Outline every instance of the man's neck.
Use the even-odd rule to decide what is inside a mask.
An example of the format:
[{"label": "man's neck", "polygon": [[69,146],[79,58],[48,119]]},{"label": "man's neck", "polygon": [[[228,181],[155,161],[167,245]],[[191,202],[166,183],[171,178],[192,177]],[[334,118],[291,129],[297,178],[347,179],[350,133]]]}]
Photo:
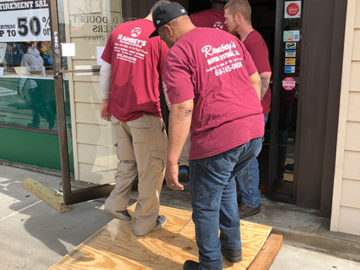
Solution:
[{"label": "man's neck", "polygon": [[177,39],[177,40],[181,38],[184,35],[190,31],[196,28],[192,23],[190,23],[185,26],[181,28],[180,33]]},{"label": "man's neck", "polygon": [[249,34],[253,31],[255,30],[253,29],[252,25],[247,23],[247,24],[243,25],[245,26],[243,27],[236,32],[239,34],[239,35],[242,42],[245,41]]},{"label": "man's neck", "polygon": [[146,19],[152,21],[152,14],[151,13],[147,15],[144,19]]}]

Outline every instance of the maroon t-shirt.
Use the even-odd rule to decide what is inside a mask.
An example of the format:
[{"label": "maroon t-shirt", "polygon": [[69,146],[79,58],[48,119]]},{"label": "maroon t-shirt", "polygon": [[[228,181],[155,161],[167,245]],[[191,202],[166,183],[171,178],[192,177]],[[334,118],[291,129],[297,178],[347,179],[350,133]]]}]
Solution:
[{"label": "maroon t-shirt", "polygon": [[[271,69],[269,61],[269,57],[268,48],[265,42],[260,33],[255,30],[248,35],[244,41],[244,43],[254,62],[259,74],[266,72],[271,72]],[[269,87],[265,95],[262,100],[261,104],[262,104],[264,116],[270,112],[271,102],[271,91]]]},{"label": "maroon t-shirt", "polygon": [[111,82],[109,104],[109,112],[122,122],[130,121],[138,118],[145,114],[161,117],[160,101],[159,80],[164,59],[168,49],[166,45],[159,37],[149,38],[149,36],[155,29],[151,21],[144,19],[124,23],[115,28],[109,37],[102,57],[103,60],[111,64]]},{"label": "maroon t-shirt", "polygon": [[224,11],[219,10],[215,9],[209,9],[190,15],[190,18],[193,24],[198,27],[207,27],[221,29],[223,30],[228,31],[227,26],[226,28],[225,22]]},{"label": "maroon t-shirt", "polygon": [[190,159],[200,159],[219,154],[241,145],[255,138],[262,137],[264,133],[264,121],[260,101],[248,77],[257,71],[250,55],[241,41],[227,32],[209,28],[195,28],[181,37],[170,50],[166,57],[162,75],[165,92],[171,104],[175,104],[194,99],[194,106],[191,127],[191,138]]}]

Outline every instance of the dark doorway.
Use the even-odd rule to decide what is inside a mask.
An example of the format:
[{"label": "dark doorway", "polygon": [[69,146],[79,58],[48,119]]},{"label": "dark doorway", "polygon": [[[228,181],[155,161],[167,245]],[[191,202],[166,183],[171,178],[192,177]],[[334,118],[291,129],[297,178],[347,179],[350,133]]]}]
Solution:
[{"label": "dark doorway", "polygon": [[[263,194],[275,199],[291,203],[295,203],[296,185],[296,180],[294,176],[295,152],[295,142],[297,115],[297,94],[299,83],[293,89],[286,91],[272,80],[271,85],[274,103],[273,101],[272,111],[268,116],[263,149],[259,157],[260,183],[260,188]],[[281,80],[291,74],[285,74],[284,66],[285,64],[285,52],[283,40],[275,41],[276,31],[280,32],[284,29],[301,28],[301,19],[283,20],[283,14],[278,9],[283,10],[283,6],[277,6],[280,1],[274,0],[249,0],[252,10],[252,25],[263,37],[269,49],[269,59],[273,72],[273,79]],[[211,0],[202,0],[200,1],[189,1],[189,14],[194,13],[206,9],[211,8]],[[290,60],[295,62],[291,68],[296,71],[291,76],[298,82],[300,67],[300,42],[297,42],[296,56]]]},{"label": "dark doorway", "polygon": [[[263,149],[259,157],[260,177],[260,188],[264,194],[267,194],[270,198],[290,203],[296,203],[296,179],[294,171],[295,163],[297,157],[296,148],[296,142],[297,112],[300,69],[301,43],[300,36],[296,37],[293,42],[286,42],[284,36],[284,31],[301,31],[302,18],[296,18],[284,19],[284,3],[276,0],[269,1],[257,0],[253,0],[249,2],[252,6],[252,19],[253,27],[261,33],[269,49],[269,56],[273,74],[271,83],[272,97],[272,105],[265,131],[265,139],[263,145]],[[282,81],[290,79],[293,85],[286,89],[282,86]]]},{"label": "dark doorway", "polygon": [[[290,30],[300,30],[302,21],[301,18],[284,19],[283,10],[283,4],[276,0],[249,0],[252,10],[252,25],[263,37],[269,49],[269,58],[273,74],[271,83],[272,99],[272,104],[265,130],[265,136],[262,151],[258,158],[259,162],[260,180],[260,188],[263,194],[267,194],[270,198],[290,203],[296,203],[296,179],[294,171],[296,157],[297,157],[296,151],[297,101],[299,85],[301,40],[294,41],[292,47],[288,50],[285,45],[292,45],[284,41],[283,31]],[[285,90],[280,82],[288,77],[295,81],[292,89]]]},{"label": "dark doorway", "polygon": [[211,1],[209,0],[199,0],[197,1],[189,1],[189,7],[188,11],[190,14],[193,13],[201,11],[207,9],[211,8]]}]

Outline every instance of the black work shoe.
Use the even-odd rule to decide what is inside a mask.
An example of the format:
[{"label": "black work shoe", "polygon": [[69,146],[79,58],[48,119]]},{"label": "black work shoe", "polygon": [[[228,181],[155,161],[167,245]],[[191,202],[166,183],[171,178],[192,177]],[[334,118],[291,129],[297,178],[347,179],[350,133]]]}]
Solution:
[{"label": "black work shoe", "polygon": [[240,220],[241,218],[245,218],[256,214],[260,212],[260,205],[257,207],[251,207],[245,204],[241,203],[240,203],[238,207],[238,212]]},{"label": "black work shoe", "polygon": [[236,250],[228,249],[224,247],[222,247],[221,250],[221,252],[225,259],[232,263],[236,263],[241,261],[242,259],[242,250]]},{"label": "black work shoe", "polygon": [[199,263],[191,260],[187,260],[187,262],[186,260],[183,266],[183,270],[198,270],[199,268]]}]

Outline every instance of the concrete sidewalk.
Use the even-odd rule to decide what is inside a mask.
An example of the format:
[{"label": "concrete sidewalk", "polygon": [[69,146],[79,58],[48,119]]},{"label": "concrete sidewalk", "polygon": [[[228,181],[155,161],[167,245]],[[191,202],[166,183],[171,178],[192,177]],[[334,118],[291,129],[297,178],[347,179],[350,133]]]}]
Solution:
[{"label": "concrete sidewalk", "polygon": [[[30,177],[50,187],[59,187],[60,178],[16,168],[0,166],[0,254],[0,270],[11,269],[41,270],[46,269],[111,220],[103,212],[103,199],[96,200],[74,205],[72,210],[64,214],[59,213],[33,195],[22,188],[21,183],[22,179]],[[347,270],[360,269],[360,263],[342,259],[313,251],[285,244],[282,248],[271,269],[342,269]],[[174,204],[181,205],[181,208],[190,209],[190,196],[188,192],[181,193],[170,191],[165,186],[162,195],[162,203],[167,205]]]}]

